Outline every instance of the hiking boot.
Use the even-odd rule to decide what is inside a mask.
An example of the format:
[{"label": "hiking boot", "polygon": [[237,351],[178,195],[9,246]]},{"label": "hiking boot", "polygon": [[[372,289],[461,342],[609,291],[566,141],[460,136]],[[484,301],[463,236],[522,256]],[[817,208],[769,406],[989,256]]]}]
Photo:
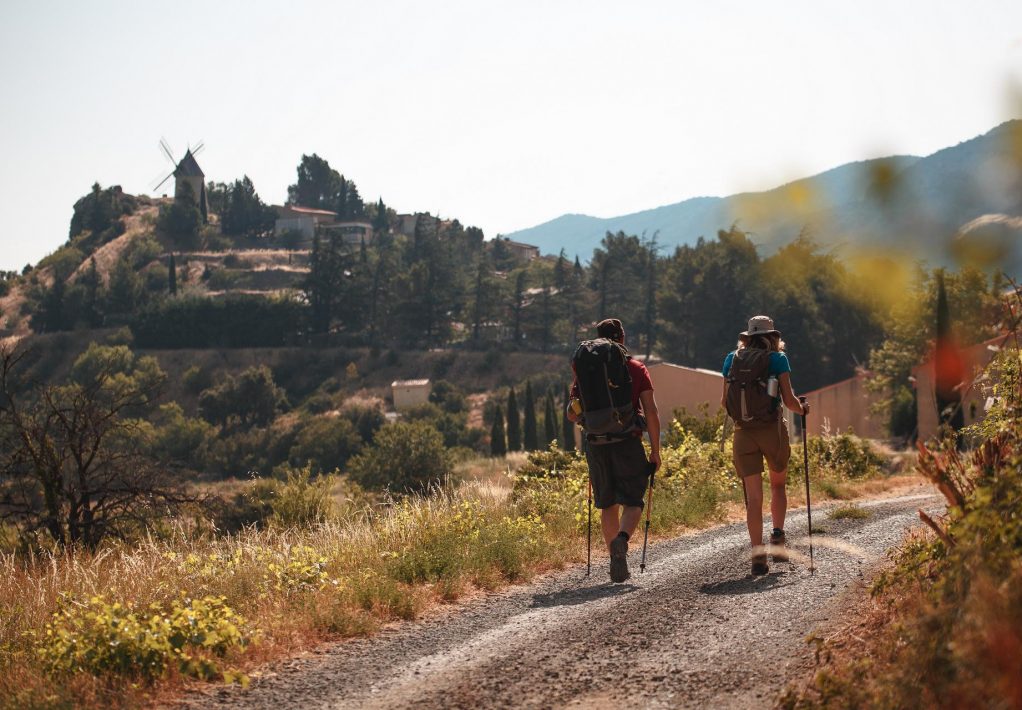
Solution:
[{"label": "hiking boot", "polygon": [[762,553],[760,554],[756,554],[752,556],[751,567],[751,574],[757,576],[768,574],[769,569],[767,563],[767,555]]},{"label": "hiking boot", "polygon": [[770,552],[771,556],[775,562],[787,562],[789,559],[786,549],[786,537],[784,529],[774,528],[770,537]]},{"label": "hiking boot", "polygon": [[619,535],[612,540],[610,544],[610,577],[612,582],[619,583],[625,582],[630,576],[627,560],[628,546],[628,540],[624,537]]}]

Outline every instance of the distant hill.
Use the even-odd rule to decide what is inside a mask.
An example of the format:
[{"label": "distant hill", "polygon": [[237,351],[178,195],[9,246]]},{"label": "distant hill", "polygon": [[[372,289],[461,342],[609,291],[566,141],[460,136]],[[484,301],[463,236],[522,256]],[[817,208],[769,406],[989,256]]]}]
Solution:
[{"label": "distant hill", "polygon": [[[562,247],[572,256],[588,259],[607,231],[651,236],[658,231],[658,241],[669,250],[678,245],[694,243],[701,235],[710,238],[737,221],[768,254],[807,228],[817,240],[827,245],[879,245],[900,248],[936,265],[951,263],[955,249],[954,237],[963,224],[987,214],[1022,216],[1022,119],[1007,122],[983,135],[925,157],[895,156],[852,163],[763,192],[738,194],[727,197],[700,197],[619,217],[603,218],[568,213],[551,221],[506,235],[513,240],[538,245],[543,253],[557,254]],[[1008,267],[1022,265],[1022,251],[1014,242],[1022,241],[1022,235],[1002,227],[998,234],[989,230],[983,237],[996,243],[996,252]]]}]

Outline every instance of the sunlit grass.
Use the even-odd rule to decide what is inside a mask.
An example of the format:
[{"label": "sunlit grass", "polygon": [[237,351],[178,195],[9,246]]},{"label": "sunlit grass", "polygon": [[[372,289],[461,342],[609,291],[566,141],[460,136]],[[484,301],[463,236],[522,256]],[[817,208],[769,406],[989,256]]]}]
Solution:
[{"label": "sunlit grass", "polygon": [[[524,458],[473,461],[459,472],[468,482],[438,486],[425,494],[361,508],[337,504],[336,483],[296,475],[281,483],[270,500],[281,506],[263,529],[246,528],[236,535],[214,536],[181,521],[134,544],[112,543],[96,554],[81,550],[0,555],[0,607],[10,612],[0,616],[0,697],[16,698],[16,705],[129,704],[178,677],[177,665],[169,666],[156,687],[141,683],[141,673],[87,668],[57,671],[45,659],[64,653],[45,638],[45,628],[58,610],[83,610],[102,597],[100,609],[108,617],[116,603],[145,620],[158,610],[166,615],[185,600],[220,599],[240,621],[227,617],[249,643],[232,646],[223,662],[216,659],[214,677],[234,677],[261,662],[328,639],[370,634],[383,623],[416,617],[433,604],[454,600],[474,589],[492,589],[585,558],[587,470],[583,458],[574,455],[546,454],[559,462],[548,467],[525,464]],[[665,468],[658,474],[652,518],[654,539],[721,520],[742,499],[726,447],[682,435],[677,446],[664,448]],[[595,560],[605,558],[597,522],[593,535]],[[820,476],[847,476],[844,470],[819,469]],[[235,484],[223,488],[235,495],[246,487]],[[509,480],[508,469],[521,472]]]}]

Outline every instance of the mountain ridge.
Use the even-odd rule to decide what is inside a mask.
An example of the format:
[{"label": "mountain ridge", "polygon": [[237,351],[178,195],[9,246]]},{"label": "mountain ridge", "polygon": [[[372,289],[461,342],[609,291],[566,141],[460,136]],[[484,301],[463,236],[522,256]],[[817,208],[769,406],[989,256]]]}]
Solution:
[{"label": "mountain ridge", "polygon": [[[1013,118],[980,135],[922,156],[896,155],[854,161],[762,191],[749,191],[721,197],[704,195],[627,214],[604,218],[569,212],[537,225],[505,234],[510,239],[539,246],[542,253],[557,254],[563,247],[568,255],[587,260],[607,232],[657,236],[659,244],[670,249],[712,237],[736,223],[751,234],[763,252],[770,253],[808,229],[816,240],[828,246],[847,244],[866,246],[882,244],[920,252],[924,260],[943,265],[953,260],[955,234],[961,226],[986,213],[1022,214],[1022,120]],[[1012,263],[1022,263],[1022,255],[1013,254]]]}]

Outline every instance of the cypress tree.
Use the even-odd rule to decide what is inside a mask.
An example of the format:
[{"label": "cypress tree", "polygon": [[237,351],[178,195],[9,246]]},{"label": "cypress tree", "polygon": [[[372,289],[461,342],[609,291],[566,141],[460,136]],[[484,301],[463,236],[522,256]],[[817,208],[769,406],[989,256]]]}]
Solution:
[{"label": "cypress tree", "polygon": [[574,451],[575,447],[574,430],[574,425],[567,417],[566,413],[569,400],[569,391],[567,386],[565,386],[563,396],[563,406],[561,414],[562,424],[562,435],[563,439],[561,443],[561,448],[566,451]]},{"label": "cypress tree", "polygon": [[521,424],[515,391],[513,387],[510,390],[507,402],[507,449],[510,451],[516,451],[521,450],[522,446],[521,431]]},{"label": "cypress tree", "polygon": [[177,292],[176,264],[174,255],[172,252],[169,258],[168,281],[169,292],[171,296],[176,296]]},{"label": "cypress tree", "polygon": [[527,451],[535,451],[539,449],[538,432],[533,392],[531,386],[531,381],[527,381],[526,386],[524,419],[523,438],[524,449]]},{"label": "cypress tree", "polygon": [[544,426],[545,442],[545,447],[548,447],[553,440],[557,438],[556,415],[556,410],[552,393],[548,391],[545,401]]},{"label": "cypress tree", "polygon": [[495,412],[493,424],[491,430],[491,440],[490,445],[491,455],[496,456],[504,456],[507,451],[503,413],[499,405],[498,405]]}]

